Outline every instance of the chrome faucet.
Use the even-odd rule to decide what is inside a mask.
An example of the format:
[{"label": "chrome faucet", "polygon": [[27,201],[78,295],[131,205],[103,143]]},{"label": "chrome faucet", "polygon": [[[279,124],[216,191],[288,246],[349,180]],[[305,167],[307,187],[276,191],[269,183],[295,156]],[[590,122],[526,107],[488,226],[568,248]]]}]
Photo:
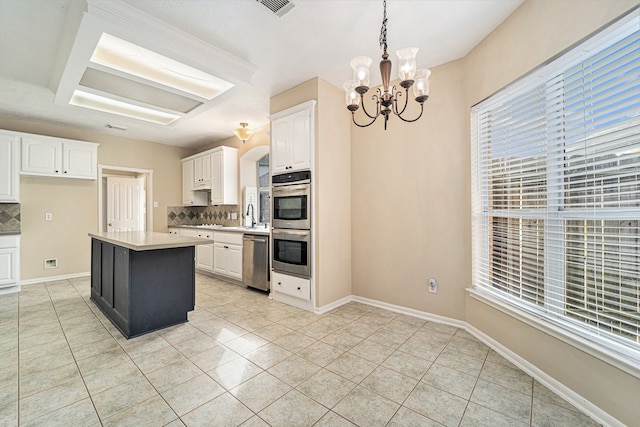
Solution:
[{"label": "chrome faucet", "polygon": [[251,228],[255,228],[256,224],[254,212],[254,207],[252,203],[249,203],[248,206],[246,214],[247,216],[249,215],[249,211],[251,211]]}]

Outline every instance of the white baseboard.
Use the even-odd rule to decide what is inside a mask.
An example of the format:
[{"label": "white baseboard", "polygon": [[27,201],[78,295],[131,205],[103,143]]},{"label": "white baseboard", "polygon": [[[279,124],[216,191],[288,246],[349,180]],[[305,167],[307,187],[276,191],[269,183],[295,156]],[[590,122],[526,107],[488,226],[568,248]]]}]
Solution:
[{"label": "white baseboard", "polygon": [[82,272],[80,273],[68,274],[66,275],[52,276],[40,278],[24,280],[21,280],[20,285],[27,285],[47,282],[51,282],[61,280],[65,280],[84,277],[89,277],[91,272]]},{"label": "white baseboard", "polygon": [[418,310],[370,299],[357,296],[352,296],[353,301],[385,309],[402,314],[422,319],[460,328],[466,328],[467,323],[463,321],[442,316]]},{"label": "white baseboard", "polygon": [[335,301],[331,303],[321,307],[315,308],[315,313],[318,314],[324,314],[330,311],[348,303],[352,301],[354,297],[351,295]]},{"label": "white baseboard", "polygon": [[465,329],[471,334],[495,351],[500,355],[542,384],[550,390],[598,422],[606,426],[624,427],[625,425],[563,384],[552,377],[506,347],[476,328],[471,325],[467,324]]}]

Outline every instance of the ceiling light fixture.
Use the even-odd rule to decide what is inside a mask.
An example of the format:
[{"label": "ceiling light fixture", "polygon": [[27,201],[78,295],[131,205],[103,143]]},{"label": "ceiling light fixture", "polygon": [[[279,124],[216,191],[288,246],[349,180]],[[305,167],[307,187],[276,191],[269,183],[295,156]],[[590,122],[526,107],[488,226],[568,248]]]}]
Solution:
[{"label": "ceiling light fixture", "polygon": [[[387,47],[387,23],[386,0],[383,1],[384,12],[379,41],[383,51],[380,69],[382,80],[382,91],[379,87],[372,97],[376,104],[375,114],[370,114],[366,109],[364,103],[364,96],[369,90],[371,58],[362,56],[353,59],[350,64],[354,72],[354,79],[344,84],[347,108],[352,114],[353,123],[360,127],[367,127],[374,123],[380,115],[384,116],[384,129],[386,130],[389,116],[392,112],[402,120],[406,122],[415,122],[422,116],[425,102],[429,96],[429,84],[428,79],[431,71],[427,69],[416,70],[416,54],[419,48],[405,48],[397,51],[399,62],[399,71],[400,85],[404,90],[404,105],[400,110],[398,106],[399,101],[403,94],[401,90],[396,90],[395,84],[389,91],[389,86],[392,63],[388,58]],[[414,100],[420,104],[420,113],[415,119],[407,119],[402,116],[408,106],[409,89],[413,85]],[[360,107],[371,121],[365,124],[359,124],[355,118],[355,112]]]},{"label": "ceiling light fixture", "polygon": [[86,108],[118,115],[120,116],[132,118],[163,125],[168,125],[181,117],[178,115],[159,111],[139,106],[78,90],[75,90],[69,102],[70,105]]},{"label": "ceiling light fixture", "polygon": [[243,144],[251,137],[253,132],[249,129],[247,129],[248,124],[243,122],[239,124],[242,127],[233,130],[234,134],[241,140],[242,140]]}]

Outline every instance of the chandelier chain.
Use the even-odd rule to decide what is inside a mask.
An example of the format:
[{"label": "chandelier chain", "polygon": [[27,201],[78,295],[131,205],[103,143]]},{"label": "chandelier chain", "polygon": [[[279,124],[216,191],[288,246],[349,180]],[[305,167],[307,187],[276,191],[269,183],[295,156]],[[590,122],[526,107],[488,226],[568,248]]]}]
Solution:
[{"label": "chandelier chain", "polygon": [[386,54],[387,48],[387,21],[386,4],[386,0],[384,0],[383,3],[384,10],[383,19],[380,35],[379,39],[380,47]]}]

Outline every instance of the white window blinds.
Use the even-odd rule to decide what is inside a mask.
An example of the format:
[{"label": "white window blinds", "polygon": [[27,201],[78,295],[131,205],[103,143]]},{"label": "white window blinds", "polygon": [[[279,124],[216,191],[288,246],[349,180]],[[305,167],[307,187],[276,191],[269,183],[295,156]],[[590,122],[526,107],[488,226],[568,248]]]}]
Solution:
[{"label": "white window blinds", "polygon": [[640,357],[640,16],[637,9],[624,18],[532,73],[472,108],[473,250],[473,283],[517,307],[589,339],[608,346],[613,343],[625,353]]}]

